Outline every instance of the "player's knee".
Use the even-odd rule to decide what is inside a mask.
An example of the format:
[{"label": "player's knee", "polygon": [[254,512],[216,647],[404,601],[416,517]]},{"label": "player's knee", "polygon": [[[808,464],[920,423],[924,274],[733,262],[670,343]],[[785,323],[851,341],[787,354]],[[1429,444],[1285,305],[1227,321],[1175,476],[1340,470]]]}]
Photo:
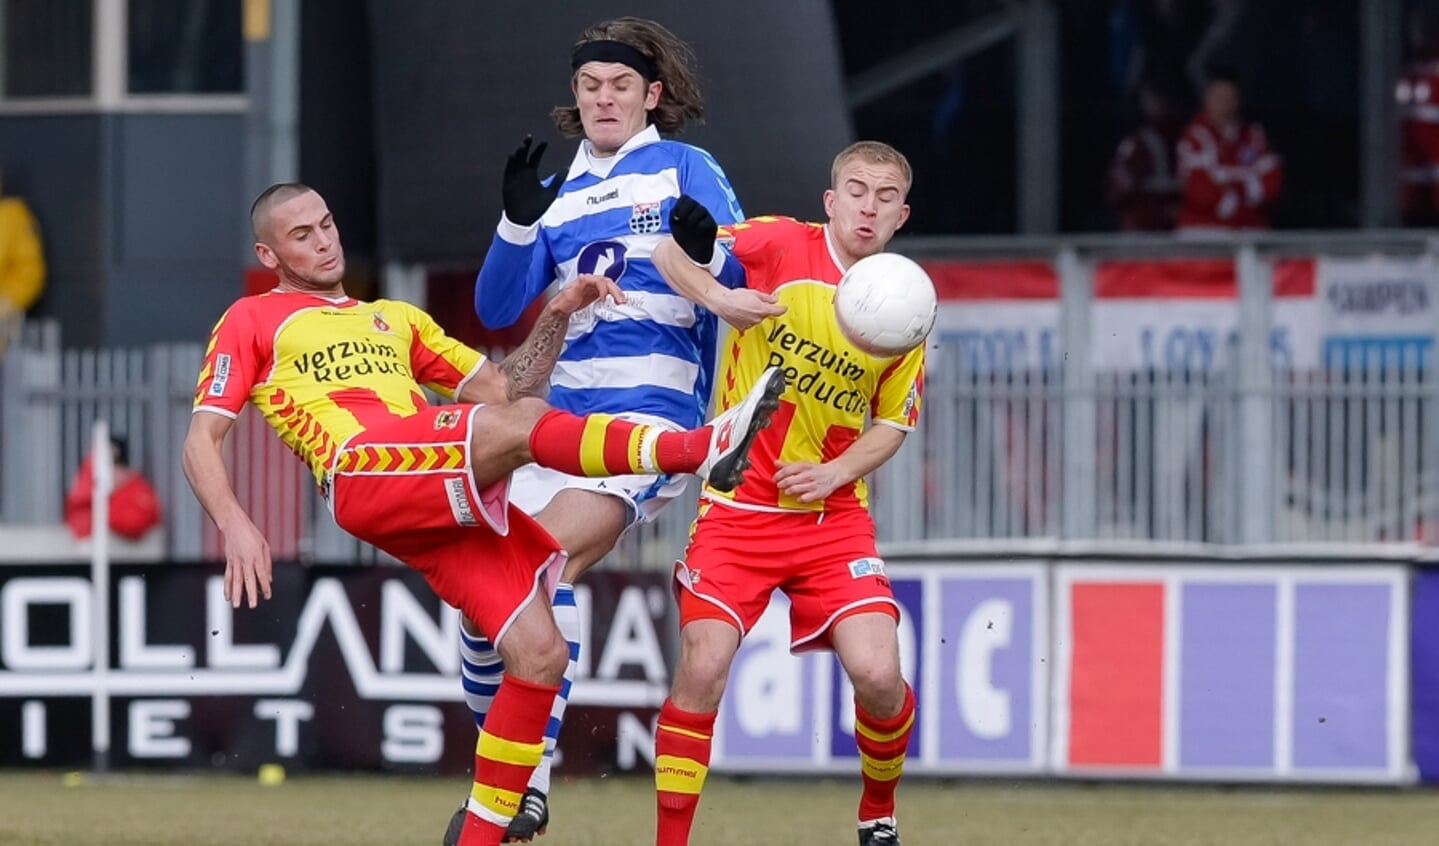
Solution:
[{"label": "player's knee", "polygon": [[738,644],[738,633],[726,624],[715,621],[700,621],[684,627],[681,634],[681,652],[680,667],[676,674],[674,697],[676,704],[685,709],[700,712],[714,710],[722,696],[735,650]]},{"label": "player's knee", "polygon": [[506,406],[507,415],[519,430],[527,434],[534,425],[551,407],[543,399],[527,396],[518,398]]},{"label": "player's knee", "polygon": [[[501,650],[507,674],[536,684],[557,685],[562,681],[569,659],[569,647],[557,628],[529,633],[518,639],[507,636]],[[518,631],[511,635],[520,635]]]},{"label": "player's knee", "polygon": [[903,706],[905,698],[905,683],[897,664],[886,661],[876,661],[851,667],[848,673],[855,691],[855,698],[865,710],[877,717],[888,718],[898,713]]}]

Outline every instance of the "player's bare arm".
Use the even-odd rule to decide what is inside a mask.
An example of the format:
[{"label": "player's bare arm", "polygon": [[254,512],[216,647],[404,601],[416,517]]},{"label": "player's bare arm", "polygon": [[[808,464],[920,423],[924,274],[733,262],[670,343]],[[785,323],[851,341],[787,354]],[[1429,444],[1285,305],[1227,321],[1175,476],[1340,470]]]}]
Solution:
[{"label": "player's bare arm", "polygon": [[494,404],[513,401],[522,397],[543,397],[547,391],[549,377],[561,352],[570,319],[576,312],[606,297],[618,303],[625,303],[625,295],[615,282],[607,277],[594,275],[580,275],[547,302],[525,342],[496,366],[485,364],[477,375],[466,384],[457,397],[462,402]]},{"label": "player's bare arm", "polygon": [[234,607],[239,608],[243,596],[251,609],[255,608],[261,596],[271,598],[272,564],[268,543],[236,498],[224,463],[222,449],[224,441],[234,422],[232,418],[219,414],[201,411],[192,415],[190,427],[183,446],[183,469],[195,495],[222,535],[226,558],[224,596]]},{"label": "player's bare arm", "polygon": [[724,286],[706,269],[695,264],[672,237],[666,237],[657,246],[652,256],[652,261],[671,288],[691,302],[708,309],[734,328],[744,330],[752,327],[767,318],[784,314],[787,308],[778,304],[776,296],[747,288],[731,289]]},{"label": "player's bare arm", "polygon": [[830,461],[818,464],[803,462],[778,462],[774,479],[780,490],[804,503],[820,501],[841,487],[871,473],[894,455],[903,443],[908,432],[889,425],[873,425],[864,432],[842,453]]}]

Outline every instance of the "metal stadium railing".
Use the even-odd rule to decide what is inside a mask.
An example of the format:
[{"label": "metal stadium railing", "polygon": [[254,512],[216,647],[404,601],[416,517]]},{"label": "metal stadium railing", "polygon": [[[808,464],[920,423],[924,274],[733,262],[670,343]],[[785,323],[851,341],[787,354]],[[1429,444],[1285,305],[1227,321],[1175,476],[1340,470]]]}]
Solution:
[{"label": "metal stadium railing", "polygon": [[[883,544],[963,543],[1018,545],[1035,541],[1243,545],[1434,543],[1439,530],[1439,383],[1428,371],[1431,342],[1409,338],[1324,342],[1321,354],[1299,362],[1274,354],[1271,275],[1275,256],[1322,252],[1418,256],[1433,252],[1427,239],[1409,235],[1374,239],[1342,237],[1326,240],[1308,237],[1205,244],[1098,239],[1037,243],[1007,240],[1009,255],[1047,254],[1060,286],[1054,356],[1003,360],[962,332],[938,330],[932,338],[921,426],[896,457],[873,476],[873,510]],[[158,345],[134,350],[62,350],[55,327],[31,325],[0,361],[0,523],[59,523],[65,486],[82,459],[90,423],[101,415],[130,439],[133,462],[155,482],[165,508],[168,553],[176,559],[219,558],[219,540],[188,491],[178,461],[202,349],[197,345]],[[1091,338],[1110,327],[1093,325],[1096,256],[1226,254],[1236,258],[1238,326],[1222,350],[1202,360],[1160,361],[1114,366],[1064,337]],[[373,562],[384,558],[337,529],[314,492],[306,471],[253,414],[241,418],[228,455],[236,489],[282,559]],[[665,568],[681,553],[694,511],[695,490],[653,524],[633,530],[610,559],[609,566]],[[901,245],[917,256],[1003,254],[1000,243],[938,244],[914,241]]]}]

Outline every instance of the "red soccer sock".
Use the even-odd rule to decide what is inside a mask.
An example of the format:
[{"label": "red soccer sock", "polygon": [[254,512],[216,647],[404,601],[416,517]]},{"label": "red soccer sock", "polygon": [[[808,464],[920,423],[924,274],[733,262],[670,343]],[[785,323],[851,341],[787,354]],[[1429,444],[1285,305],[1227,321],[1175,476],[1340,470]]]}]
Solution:
[{"label": "red soccer sock", "polygon": [[597,477],[617,475],[667,473],[679,474],[696,472],[707,457],[711,430],[708,426],[694,430],[678,432],[619,419],[607,414],[593,414],[582,417],[552,409],[536,422],[529,439],[530,451],[536,463],[574,475]]},{"label": "red soccer sock", "polygon": [[495,696],[477,743],[474,783],[459,846],[499,846],[512,818],[518,810],[532,772],[541,760],[544,746],[544,733],[559,686],[542,685],[506,676]]},{"label": "red soccer sock", "polygon": [[899,713],[887,719],[880,719],[871,715],[856,701],[856,715],[855,736],[861,759],[863,791],[859,807],[859,822],[895,816],[895,793],[902,771],[913,726],[915,711],[915,700],[912,688],[906,684],[905,701]]},{"label": "red soccer sock", "polygon": [[712,732],[717,712],[699,714],[681,710],[667,698],[660,712],[656,735],[655,775],[657,794],[657,831],[656,846],[687,846],[710,760]]}]

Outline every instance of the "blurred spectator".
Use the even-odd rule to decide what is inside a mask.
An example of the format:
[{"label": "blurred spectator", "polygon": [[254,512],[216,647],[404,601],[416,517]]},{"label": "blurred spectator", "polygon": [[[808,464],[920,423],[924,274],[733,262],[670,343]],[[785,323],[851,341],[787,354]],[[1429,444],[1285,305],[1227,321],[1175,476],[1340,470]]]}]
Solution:
[{"label": "blurred spectator", "polygon": [[[115,436],[110,439],[114,463],[114,486],[109,501],[109,523],[111,531],[120,536],[132,540],[139,540],[160,523],[159,501],[155,490],[142,474],[128,466],[128,443],[123,437]],[[93,498],[95,484],[93,464],[94,456],[90,455],[84,460],[73,481],[66,497],[64,513],[65,521],[76,538],[83,539],[91,535]]]},{"label": "blurred spectator", "polygon": [[1177,146],[1184,129],[1183,120],[1175,106],[1172,91],[1152,77],[1141,83],[1139,97],[1144,123],[1123,139],[1116,150],[1109,172],[1108,201],[1120,218],[1120,228],[1129,231],[1168,231],[1175,227],[1181,198],[1180,185],[1174,159]]},{"label": "blurred spectator", "polygon": [[1409,60],[1402,72],[1395,90],[1401,124],[1401,213],[1405,225],[1433,226],[1439,223],[1439,30],[1439,18],[1432,6],[1420,5],[1412,8],[1407,17],[1406,36]]},{"label": "blurred spectator", "polygon": [[1269,212],[1279,192],[1283,175],[1281,160],[1269,149],[1264,130],[1257,124],[1244,121],[1240,112],[1240,90],[1233,72],[1215,70],[1205,88],[1203,108],[1186,129],[1178,147],[1178,162],[1183,198],[1178,221],[1182,234],[1265,228],[1269,227]]},{"label": "blurred spectator", "polygon": [[24,200],[18,197],[3,196],[3,171],[0,171],[0,354],[4,351],[5,344],[24,313],[40,296],[45,283],[45,267],[37,226],[33,215]]}]

